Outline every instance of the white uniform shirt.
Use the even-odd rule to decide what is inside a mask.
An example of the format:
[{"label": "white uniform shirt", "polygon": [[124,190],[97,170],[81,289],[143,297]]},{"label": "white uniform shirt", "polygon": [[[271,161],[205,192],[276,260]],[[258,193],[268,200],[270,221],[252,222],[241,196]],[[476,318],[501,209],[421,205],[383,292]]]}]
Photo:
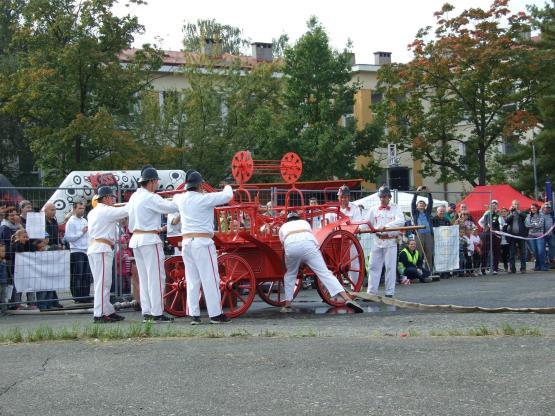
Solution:
[{"label": "white uniform shirt", "polygon": [[[399,227],[405,225],[405,219],[402,211],[396,204],[390,203],[387,208],[380,209],[382,206],[373,206],[368,209],[366,220],[375,228],[380,228],[384,227],[388,228],[395,227]],[[383,239],[378,238],[375,234],[372,234],[374,239],[373,243],[376,247],[383,248],[391,247],[396,245],[396,239],[393,238]],[[390,232],[386,233],[380,233],[385,235],[394,236],[399,235],[399,232]]]},{"label": "white uniform shirt", "polygon": [[[351,222],[363,221],[363,217],[361,213],[360,209],[357,205],[350,201],[346,208],[340,208],[340,212],[349,218]],[[330,223],[338,220],[336,213],[329,213],[325,215],[326,220]]]},{"label": "white uniform shirt", "polygon": [[227,184],[221,192],[216,192],[204,193],[193,191],[189,191],[183,194],[177,194],[174,198],[179,209],[181,220],[181,234],[192,233],[203,233],[214,234],[214,207],[228,203],[233,197],[233,189]]},{"label": "white uniform shirt", "polygon": [[[151,192],[144,188],[139,188],[131,197],[128,202],[129,216],[129,230],[133,233],[135,230],[148,231],[160,230],[161,226],[161,215],[179,211],[176,203],[166,200],[156,193]],[[129,244],[129,248],[136,248],[145,245],[161,243],[160,237],[156,234],[149,233],[145,234],[138,234],[134,233]]]},{"label": "white uniform shirt", "polygon": [[65,233],[64,237],[67,242],[68,240],[70,247],[70,253],[79,252],[86,253],[88,249],[88,244],[89,240],[88,236],[88,232],[83,232],[83,228],[88,225],[87,220],[83,217],[79,218],[74,215],[72,215],[67,222],[65,228]]},{"label": "white uniform shirt", "polygon": [[107,252],[111,252],[112,248],[107,244],[93,241],[95,239],[105,239],[115,243],[116,235],[116,222],[128,216],[128,207],[115,207],[99,203],[98,203],[96,207],[88,213],[88,222],[89,226],[88,233],[90,240],[90,244],[87,253],[88,254]]},{"label": "white uniform shirt", "polygon": [[300,241],[310,240],[317,244],[315,237],[313,236],[310,224],[305,220],[300,219],[286,222],[280,227],[279,232],[279,238],[283,245],[292,243]]},{"label": "white uniform shirt", "polygon": [[[178,213],[169,213],[167,219],[167,234],[168,236],[172,236],[181,235],[181,221]],[[175,225],[173,224],[172,223],[175,218],[179,218],[179,222]]]}]

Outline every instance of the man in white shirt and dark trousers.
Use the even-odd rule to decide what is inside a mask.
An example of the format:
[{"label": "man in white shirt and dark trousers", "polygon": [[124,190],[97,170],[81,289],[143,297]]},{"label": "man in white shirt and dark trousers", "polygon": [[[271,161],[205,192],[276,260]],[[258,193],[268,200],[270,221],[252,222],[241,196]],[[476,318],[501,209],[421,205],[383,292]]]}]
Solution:
[{"label": "man in white shirt and dark trousers", "polygon": [[345,300],[345,305],[355,311],[355,313],[363,313],[363,308],[350,298],[338,280],[327,267],[320,251],[316,240],[312,233],[310,224],[305,220],[301,219],[295,211],[288,213],[286,223],[281,226],[279,232],[279,238],[283,245],[286,269],[284,280],[285,302],[281,310],[283,312],[292,312],[291,304],[294,296],[294,287],[300,265],[304,264],[308,265],[325,286],[331,297],[340,296]]},{"label": "man in white shirt and dark trousers", "polygon": [[88,215],[89,221],[88,227],[89,243],[87,254],[94,281],[94,323],[110,323],[119,321],[125,318],[117,314],[113,306],[110,302],[110,291],[112,280],[113,260],[114,256],[113,249],[116,238],[116,225],[118,221],[126,217],[128,210],[126,206],[117,208],[113,206],[115,198],[111,188],[107,186],[103,186],[98,189],[98,201],[96,207],[91,210]]},{"label": "man in white shirt and dark trousers", "polygon": [[379,231],[372,235],[374,239],[372,243],[370,273],[367,293],[377,295],[378,289],[384,264],[385,264],[385,297],[393,297],[395,291],[397,256],[397,237],[400,232],[379,232],[385,229],[403,226],[405,222],[403,213],[399,207],[394,203],[390,203],[391,197],[390,189],[386,186],[381,186],[378,192],[380,204],[369,208],[367,218],[370,228]]},{"label": "man in white shirt and dark trousers", "polygon": [[187,309],[193,326],[201,323],[199,302],[201,287],[211,324],[216,324],[232,322],[224,313],[221,306],[220,278],[218,270],[216,247],[212,239],[214,232],[214,207],[228,203],[233,197],[233,191],[229,184],[225,186],[222,192],[203,193],[201,187],[203,180],[199,172],[195,171],[188,171],[186,177],[186,193],[174,197],[179,208],[182,226],[181,232],[183,237],[182,252],[186,272],[187,292]]},{"label": "man in white shirt and dark trousers", "polygon": [[133,249],[136,264],[139,278],[140,292],[140,300],[144,322],[173,322],[173,318],[165,316],[163,312],[163,295],[165,283],[164,254],[162,241],[159,236],[161,229],[161,215],[179,211],[175,202],[164,199],[154,192],[158,189],[159,179],[156,169],[148,165],[141,172],[139,183],[140,187],[131,197],[128,202],[129,218],[129,229],[133,234],[130,240],[129,247]]},{"label": "man in white shirt and dark trousers", "polygon": [[91,301],[90,294],[90,288],[92,277],[87,255],[88,244],[89,240],[88,233],[88,224],[86,219],[84,218],[85,206],[83,202],[76,202],[74,205],[73,214],[68,220],[65,227],[65,240],[69,243],[70,249],[70,268],[71,272],[70,289],[76,303],[87,303]]}]

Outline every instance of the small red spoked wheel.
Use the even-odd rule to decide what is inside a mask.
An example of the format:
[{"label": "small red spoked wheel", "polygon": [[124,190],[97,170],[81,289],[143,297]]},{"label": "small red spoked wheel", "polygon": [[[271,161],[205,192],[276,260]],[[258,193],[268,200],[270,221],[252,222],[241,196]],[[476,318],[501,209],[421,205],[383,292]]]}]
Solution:
[{"label": "small red spoked wheel", "polygon": [[232,174],[235,180],[238,184],[242,184],[248,182],[252,176],[254,171],[254,163],[250,152],[246,151],[239,151],[233,156],[232,161]]},{"label": "small red spoked wheel", "polygon": [[183,260],[181,256],[173,256],[164,261],[164,265],[166,277],[165,287],[163,297],[165,311],[173,316],[182,317],[187,315],[186,311],[187,307],[187,294],[186,287],[185,270]]},{"label": "small red spoked wheel", "polygon": [[302,173],[302,161],[298,154],[291,152],[287,152],[282,158],[280,164],[280,171],[281,175],[285,182],[290,184],[296,182],[300,177]]},{"label": "small red spoked wheel", "polygon": [[256,285],[254,273],[246,260],[236,254],[226,253],[218,257],[218,268],[220,276],[221,303],[223,312],[230,318],[239,316],[246,312],[252,303],[255,295]]},{"label": "small red spoked wheel", "polygon": [[[279,279],[281,280],[267,281],[258,283],[256,287],[257,292],[261,299],[267,303],[273,306],[280,307],[285,304],[284,295],[285,297],[284,288],[284,283],[283,279]],[[299,292],[301,288],[302,284],[302,276],[300,273],[295,282],[293,297],[294,299]]]},{"label": "small red spoked wheel", "polygon": [[[361,290],[363,283],[365,272],[364,253],[361,245],[355,235],[348,231],[344,230],[336,230],[328,235],[322,243],[320,248],[325,262],[328,268],[334,275],[346,290],[357,292]],[[326,288],[318,278],[317,280],[317,290],[323,300],[327,303],[333,306],[343,306],[345,302],[343,298],[339,296],[332,297]]]}]

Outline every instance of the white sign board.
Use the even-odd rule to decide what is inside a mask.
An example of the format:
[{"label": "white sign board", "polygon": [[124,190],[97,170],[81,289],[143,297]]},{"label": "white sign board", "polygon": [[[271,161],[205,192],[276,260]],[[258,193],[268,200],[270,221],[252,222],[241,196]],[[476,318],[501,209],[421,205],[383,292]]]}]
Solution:
[{"label": "white sign board", "polygon": [[28,212],[26,219],[26,230],[28,235],[30,239],[45,239],[45,229],[46,225],[45,216],[44,212]]},{"label": "white sign board", "polygon": [[56,251],[44,251],[36,252],[16,253],[15,260],[14,282],[16,287],[17,292],[49,291],[69,289],[70,283],[70,254],[69,250],[58,250]]},{"label": "white sign board", "polygon": [[459,225],[454,225],[452,226],[448,226],[434,227],[434,268],[436,272],[445,272],[459,269]]}]

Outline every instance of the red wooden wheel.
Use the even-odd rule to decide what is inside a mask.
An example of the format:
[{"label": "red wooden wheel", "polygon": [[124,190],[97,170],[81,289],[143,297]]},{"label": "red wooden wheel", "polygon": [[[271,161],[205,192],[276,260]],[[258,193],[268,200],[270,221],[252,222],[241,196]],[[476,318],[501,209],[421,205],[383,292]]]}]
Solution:
[{"label": "red wooden wheel", "polygon": [[[261,299],[267,303],[273,306],[281,307],[285,304],[284,295],[285,297],[284,289],[284,285],[283,278],[279,280],[271,281],[259,282],[256,287],[257,292]],[[302,284],[302,274],[299,274],[295,283],[293,298],[295,298],[299,292],[301,288]]]},{"label": "red wooden wheel", "polygon": [[302,161],[298,154],[291,152],[287,152],[282,158],[280,164],[280,171],[281,175],[285,182],[290,184],[296,182],[300,177],[302,173]]},{"label": "red wooden wheel", "polygon": [[254,171],[254,163],[252,158],[250,152],[246,151],[239,151],[233,156],[232,163],[232,174],[235,180],[238,184],[242,184],[248,182],[252,176]]},{"label": "red wooden wheel", "polygon": [[[348,231],[344,230],[336,230],[328,235],[322,243],[320,248],[325,262],[328,268],[335,276],[344,288],[348,290],[357,292],[361,290],[363,283],[365,271],[364,256],[363,249],[355,235]],[[320,295],[325,302],[333,306],[342,306],[346,302],[339,296],[331,297],[324,285],[317,278],[317,289]]]},{"label": "red wooden wheel", "polygon": [[218,257],[218,267],[220,276],[221,303],[223,312],[230,318],[239,316],[246,312],[252,303],[254,298],[256,285],[254,273],[246,260],[235,254],[227,253]]},{"label": "red wooden wheel", "polygon": [[186,301],[187,297],[186,286],[185,271],[182,256],[174,256],[167,259],[164,263],[166,278],[165,287],[163,297],[165,311],[174,316],[182,317],[187,315],[186,311],[187,305]]}]

